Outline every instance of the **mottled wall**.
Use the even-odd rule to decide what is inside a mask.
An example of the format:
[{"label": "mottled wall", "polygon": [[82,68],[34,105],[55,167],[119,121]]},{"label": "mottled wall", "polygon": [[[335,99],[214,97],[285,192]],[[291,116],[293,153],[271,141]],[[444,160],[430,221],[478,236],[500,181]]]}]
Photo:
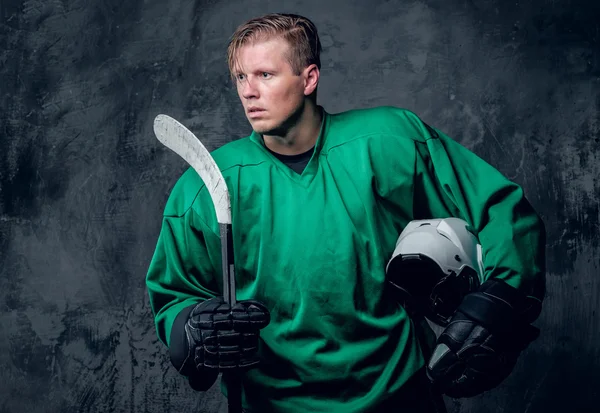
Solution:
[{"label": "mottled wall", "polygon": [[250,132],[227,75],[225,61],[226,40],[238,24],[250,17],[272,11],[289,11],[307,15],[318,25],[324,46],[320,101],[330,112],[389,103],[409,108],[471,149],[521,185],[545,221],[548,231],[548,294],[544,313],[538,323],[544,333],[522,358],[513,375],[500,388],[471,400],[448,402],[452,412],[596,412],[600,403],[599,159],[600,155],[600,8],[597,1],[538,0],[530,1],[473,0],[421,1],[293,1],[254,1],[249,12],[246,1],[64,0],[32,1],[0,0],[0,352],[0,413],[66,412],[208,412],[225,411],[217,385],[206,394],[194,393],[169,365],[164,348],[155,337],[143,279],[158,234],[161,212],[171,187],[187,165],[157,142],[151,130],[153,117],[160,112],[173,115],[210,142],[210,150]]}]

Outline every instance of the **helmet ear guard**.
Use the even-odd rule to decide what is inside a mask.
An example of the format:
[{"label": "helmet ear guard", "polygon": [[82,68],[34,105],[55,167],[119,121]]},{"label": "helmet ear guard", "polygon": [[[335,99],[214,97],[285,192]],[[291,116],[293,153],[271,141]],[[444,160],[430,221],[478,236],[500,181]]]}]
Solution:
[{"label": "helmet ear guard", "polygon": [[480,287],[483,269],[481,248],[474,234],[469,230],[466,221],[456,218],[445,219],[415,220],[410,222],[401,233],[394,252],[386,268],[386,274],[391,294],[405,309],[412,316],[419,314],[439,325],[446,326],[465,296]]}]

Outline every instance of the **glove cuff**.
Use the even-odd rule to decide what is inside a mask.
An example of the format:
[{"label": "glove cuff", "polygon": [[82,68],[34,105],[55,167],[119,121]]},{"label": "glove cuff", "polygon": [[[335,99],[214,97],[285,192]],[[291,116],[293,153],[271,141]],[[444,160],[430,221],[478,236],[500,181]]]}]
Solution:
[{"label": "glove cuff", "polygon": [[205,369],[202,373],[196,372],[192,373],[188,378],[188,382],[190,386],[193,390],[201,392],[209,390],[213,386],[217,379],[219,374],[219,369]]},{"label": "glove cuff", "polygon": [[527,344],[539,336],[539,330],[530,324],[534,319],[531,314],[539,314],[539,311],[531,311],[532,307],[541,304],[532,302],[530,298],[501,280],[492,279],[487,281],[475,292],[467,295],[459,306],[458,311],[485,327],[493,333],[500,334],[523,334]]},{"label": "glove cuff", "polygon": [[219,373],[219,369],[203,369],[203,371],[197,371],[194,360],[190,352],[189,343],[185,329],[186,324],[192,311],[198,306],[198,302],[181,310],[174,320],[171,331],[169,351],[170,361],[180,374],[188,378],[188,382],[191,388],[197,391],[206,391],[210,389],[216,381]]},{"label": "glove cuff", "polygon": [[189,356],[190,351],[187,336],[185,330],[185,326],[190,314],[197,304],[196,303],[185,308],[179,312],[174,321],[171,329],[169,353],[171,363],[179,373],[185,376],[190,376],[196,370],[193,358]]}]

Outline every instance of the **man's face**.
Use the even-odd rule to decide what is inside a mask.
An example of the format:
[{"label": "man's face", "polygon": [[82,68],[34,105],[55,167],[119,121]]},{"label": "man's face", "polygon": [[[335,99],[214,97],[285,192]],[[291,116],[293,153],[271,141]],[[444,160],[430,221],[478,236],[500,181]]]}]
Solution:
[{"label": "man's face", "polygon": [[288,43],[284,39],[277,37],[248,44],[239,49],[237,57],[237,65],[234,69],[234,76],[237,86],[237,91],[243,105],[246,116],[254,130],[258,133],[268,135],[282,135],[293,124],[296,117],[303,108],[305,96],[305,71],[300,75],[295,74],[286,57],[289,47]]}]

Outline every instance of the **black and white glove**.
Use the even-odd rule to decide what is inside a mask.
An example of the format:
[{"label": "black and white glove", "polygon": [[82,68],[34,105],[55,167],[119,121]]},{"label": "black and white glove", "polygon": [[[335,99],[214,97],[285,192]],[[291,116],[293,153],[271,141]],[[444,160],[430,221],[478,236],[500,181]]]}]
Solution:
[{"label": "black and white glove", "polygon": [[484,283],[476,292],[467,294],[449,323],[438,339],[432,355],[427,366],[427,375],[440,391],[452,398],[472,397],[494,388],[510,375],[521,352],[539,336],[539,330],[530,324],[538,317],[541,310],[541,301],[525,296],[520,292],[502,281],[493,279]]},{"label": "black and white glove", "polygon": [[263,304],[255,300],[240,300],[232,307],[220,297],[216,297],[190,307],[180,313],[174,323],[170,348],[171,362],[180,373],[188,377],[190,386],[198,391],[208,390],[215,382],[220,372],[237,370],[246,371],[259,365],[258,350],[260,330],[270,323],[270,313]]}]

